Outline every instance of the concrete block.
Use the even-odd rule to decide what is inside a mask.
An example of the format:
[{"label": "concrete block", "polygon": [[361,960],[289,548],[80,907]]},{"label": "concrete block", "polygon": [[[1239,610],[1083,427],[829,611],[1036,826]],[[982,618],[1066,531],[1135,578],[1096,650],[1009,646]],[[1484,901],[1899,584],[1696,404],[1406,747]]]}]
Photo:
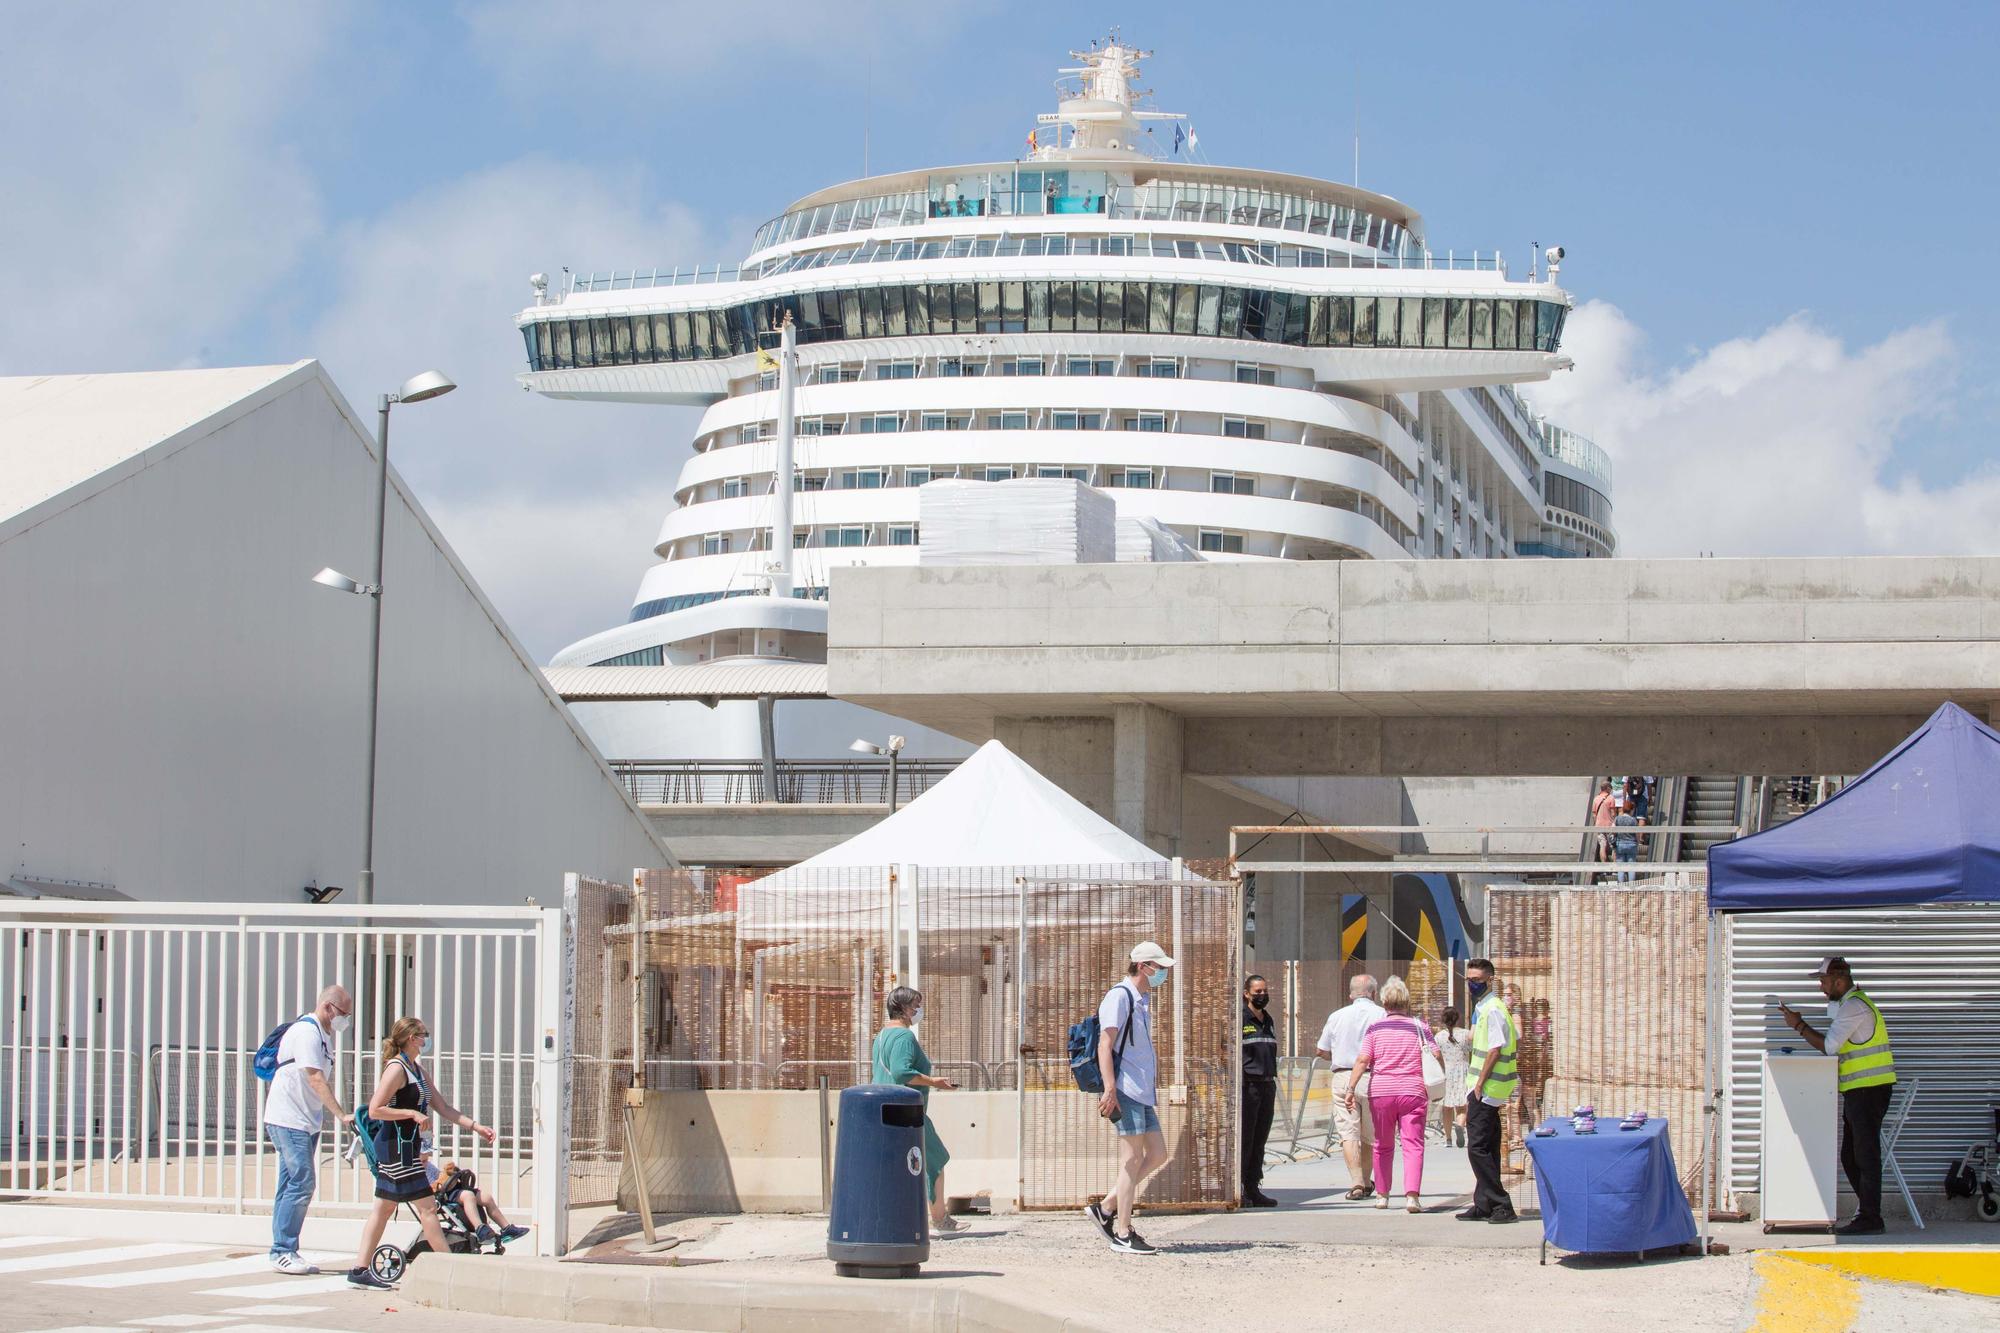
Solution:
[{"label": "concrete block", "polygon": [[1803,632],[1806,603],[1797,601],[1767,600],[1707,604],[1664,599],[1628,602],[1625,639],[1635,644],[1668,645],[1679,643],[1740,643],[1799,637]]},{"label": "concrete block", "polygon": [[928,1333],[949,1323],[956,1291],[910,1280],[845,1279],[830,1277],[814,1282],[761,1283],[745,1290],[741,1309],[743,1333],[786,1333],[804,1326],[825,1333]]},{"label": "concrete block", "polygon": [[743,1308],[747,1290],[745,1282],[694,1276],[703,1270],[652,1269],[646,1274],[649,1284],[649,1327],[685,1330],[689,1333],[737,1333],[743,1326]]},{"label": "concrete block", "polygon": [[[490,1308],[482,1307],[482,1312],[517,1317],[560,1321],[570,1319],[569,1273],[555,1264],[491,1263],[492,1272],[478,1280],[477,1285],[489,1291],[498,1290],[498,1305]],[[476,1285],[469,1275],[457,1276],[453,1286],[453,1301],[485,1300],[470,1291]]]},{"label": "concrete block", "polygon": [[1801,604],[1801,637],[1823,642],[1875,641],[1894,642],[1933,639],[1979,639],[1989,602],[1967,598],[1940,598],[1931,600],[1827,600]]},{"label": "concrete block", "polygon": [[[603,1266],[572,1265],[567,1292],[566,1318],[573,1322],[654,1327],[650,1292],[656,1274],[637,1268],[621,1270]],[[672,1327],[683,1328],[691,1327],[676,1321]]]}]

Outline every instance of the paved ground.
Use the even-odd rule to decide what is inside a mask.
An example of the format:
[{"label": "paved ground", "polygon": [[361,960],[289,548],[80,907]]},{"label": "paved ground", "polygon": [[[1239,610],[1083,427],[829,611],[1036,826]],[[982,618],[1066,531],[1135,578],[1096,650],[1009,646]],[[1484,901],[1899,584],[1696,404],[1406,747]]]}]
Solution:
[{"label": "paved ground", "polygon": [[[464,1333],[480,1327],[506,1333],[587,1333],[607,1326],[508,1319],[503,1321],[425,1310],[396,1296],[352,1291],[339,1276],[289,1277],[270,1272],[263,1250],[157,1241],[146,1243],[29,1236],[0,1236],[0,1328],[15,1333],[133,1333],[137,1330],[200,1330],[204,1333],[320,1333],[397,1330],[401,1333]],[[321,1255],[313,1261],[331,1269],[348,1261],[346,1255]]]}]

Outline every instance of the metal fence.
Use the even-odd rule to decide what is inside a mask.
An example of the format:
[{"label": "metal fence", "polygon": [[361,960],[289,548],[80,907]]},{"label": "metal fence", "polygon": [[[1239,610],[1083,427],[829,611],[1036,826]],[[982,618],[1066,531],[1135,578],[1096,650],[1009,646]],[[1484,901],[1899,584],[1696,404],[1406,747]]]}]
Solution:
[{"label": "metal fence", "polygon": [[[542,1098],[539,1037],[555,1025],[553,945],[560,914],[532,908],[278,907],[254,904],[69,903],[43,900],[0,905],[0,1137],[6,1145],[0,1188],[24,1196],[221,1206],[240,1213],[266,1210],[275,1188],[278,1158],[260,1131],[266,1086],[249,1073],[253,1052],[276,1023],[310,1009],[321,986],[339,981],[354,994],[354,1023],[334,1043],[334,1094],[348,1107],[365,1104],[380,1066],[378,1042],[396,1016],[420,1015],[437,1035],[425,1068],[446,1097],[499,1132],[491,1147],[454,1126],[438,1126],[437,1154],[475,1170],[502,1205],[547,1226],[553,1201],[537,1194],[534,1165],[560,1152],[552,1126],[536,1119]],[[351,1127],[333,1124],[322,1138],[319,1201],[337,1211],[371,1206],[373,1179],[343,1162]]]},{"label": "metal fence", "polygon": [[[611,766],[635,801],[647,804],[886,804],[891,782],[888,765],[881,759],[776,762],[770,775],[758,761],[690,760],[615,760]],[[914,759],[898,764],[894,779],[897,803],[908,803],[958,767],[958,760]]]},{"label": "metal fence", "polygon": [[[579,912],[571,1189],[615,1190],[621,1098],[637,1071],[653,1089],[808,1091],[868,1082],[887,991],[906,983],[925,993],[922,1039],[935,1068],[970,1092],[1012,1091],[1021,1098],[1021,1200],[1028,1206],[1075,1206],[1109,1187],[1116,1145],[1067,1072],[1066,1034],[1124,973],[1124,957],[1139,940],[1155,937],[1184,963],[1155,1010],[1155,1040],[1162,1057],[1163,1115],[1177,1159],[1148,1191],[1154,1203],[1213,1204],[1233,1200],[1239,940],[1235,885],[1185,878],[1179,867],[1163,861],[1157,867],[837,867],[769,876],[682,869],[642,873],[626,899],[615,886],[596,886],[584,896],[608,906]],[[585,1146],[602,1155],[610,1170],[589,1175]]]},{"label": "metal fence", "polygon": [[1595,886],[1490,886],[1486,891],[1486,947],[1519,1030],[1520,1094],[1505,1123],[1510,1155],[1520,1155],[1525,1133],[1548,1116],[1567,1116],[1577,1105],[1592,1104],[1605,1117],[1642,1109],[1667,1118],[1675,1158],[1688,1197],[1698,1200],[1705,1166],[1704,1062],[1707,1048],[1708,992],[1705,891],[1697,886],[1655,883]]}]

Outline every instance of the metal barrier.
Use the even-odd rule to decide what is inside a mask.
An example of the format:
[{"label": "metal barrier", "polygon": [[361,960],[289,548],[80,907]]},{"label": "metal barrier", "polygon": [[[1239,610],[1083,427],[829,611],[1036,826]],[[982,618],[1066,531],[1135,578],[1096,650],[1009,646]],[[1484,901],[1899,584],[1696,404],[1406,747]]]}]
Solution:
[{"label": "metal barrier", "polygon": [[[888,801],[890,774],[883,760],[855,760],[777,761],[773,788],[760,761],[690,760],[615,760],[611,766],[635,801],[648,804],[884,804]],[[958,760],[916,759],[899,763],[894,781],[899,805],[917,797],[957,767]]]},{"label": "metal barrier", "polygon": [[[436,1034],[438,1049],[423,1062],[439,1091],[501,1133],[492,1147],[454,1126],[437,1126],[437,1153],[477,1171],[500,1200],[554,1238],[561,1197],[535,1163],[562,1161],[560,1056],[562,913],[538,908],[343,907],[332,905],[85,903],[37,900],[0,904],[0,1190],[28,1197],[187,1205],[245,1213],[267,1211],[277,1180],[277,1155],[259,1131],[267,1087],[249,1071],[252,1053],[275,1024],[310,1009],[322,985],[339,982],[354,995],[353,1029],[332,1039],[334,1095],[349,1108],[366,1102],[380,1067],[378,1042],[396,1016],[419,1014]],[[316,1206],[353,1214],[373,1206],[373,1183],[362,1170],[334,1169],[320,1180]],[[352,1137],[349,1126],[335,1123],[321,1140],[322,1155],[338,1163]]]}]

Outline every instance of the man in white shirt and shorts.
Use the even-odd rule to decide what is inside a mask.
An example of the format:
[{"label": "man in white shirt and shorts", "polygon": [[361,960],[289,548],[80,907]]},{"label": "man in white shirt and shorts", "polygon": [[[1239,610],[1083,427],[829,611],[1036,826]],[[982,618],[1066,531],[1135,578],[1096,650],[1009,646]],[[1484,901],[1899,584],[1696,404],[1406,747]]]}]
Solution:
[{"label": "man in white shirt and shorts", "polygon": [[333,1095],[330,1079],[332,1072],[332,1035],[346,1030],[351,1021],[352,999],[337,983],[320,991],[315,1009],[292,1022],[278,1043],[276,1068],[263,1107],[265,1133],[279,1154],[279,1175],[273,1210],[270,1259],[273,1270],[294,1276],[319,1272],[299,1255],[300,1232],[316,1185],[316,1152],[326,1110],[343,1121],[347,1114]]},{"label": "man in white shirt and shorts", "polygon": [[1166,982],[1175,960],[1150,940],[1135,947],[1129,956],[1127,977],[1109,990],[1100,1004],[1099,1068],[1104,1087],[1098,1112],[1117,1127],[1120,1164],[1109,1213],[1098,1201],[1090,1204],[1085,1211],[1120,1253],[1149,1256],[1158,1252],[1132,1227],[1132,1214],[1145,1181],[1170,1160],[1158,1114],[1157,1057],[1152,1038],[1151,994]]},{"label": "man in white shirt and shorts", "polygon": [[[1365,973],[1350,979],[1350,1003],[1330,1014],[1317,1043],[1315,1052],[1330,1063],[1334,1088],[1343,1088],[1359,1054],[1362,1038],[1370,1026],[1386,1017],[1386,1012],[1375,1000],[1377,979]],[[1333,1127],[1339,1138],[1352,1185],[1344,1197],[1355,1201],[1367,1199],[1375,1192],[1372,1177],[1373,1114],[1368,1099],[1370,1078],[1365,1072],[1355,1087],[1352,1107],[1339,1094],[1333,1098]]]}]

